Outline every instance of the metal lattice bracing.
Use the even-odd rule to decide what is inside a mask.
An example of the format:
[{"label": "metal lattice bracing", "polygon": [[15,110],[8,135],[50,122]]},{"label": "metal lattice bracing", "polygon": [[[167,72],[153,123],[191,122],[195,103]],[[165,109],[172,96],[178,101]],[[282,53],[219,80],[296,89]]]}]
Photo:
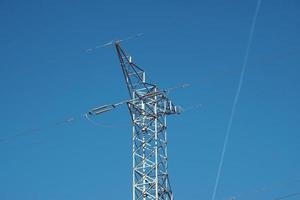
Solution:
[{"label": "metal lattice bracing", "polygon": [[173,194],[170,186],[168,174],[168,167],[167,162],[168,158],[167,153],[167,127],[166,116],[172,114],[176,114],[177,112],[176,108],[167,97],[166,92],[159,89],[156,85],[146,82],[145,72],[142,69],[132,62],[131,58],[127,56],[121,48],[119,43],[116,43],[115,45],[128,89],[131,99],[127,104],[132,118],[133,128],[133,133],[132,137],[133,143],[133,200],[173,200]]}]

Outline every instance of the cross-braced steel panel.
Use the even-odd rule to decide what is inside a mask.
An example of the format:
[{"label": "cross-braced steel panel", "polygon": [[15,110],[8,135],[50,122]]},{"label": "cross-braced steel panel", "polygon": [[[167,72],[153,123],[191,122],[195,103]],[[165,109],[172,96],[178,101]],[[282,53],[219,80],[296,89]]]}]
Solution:
[{"label": "cross-braced steel panel", "polygon": [[168,167],[167,162],[168,158],[167,153],[167,127],[166,116],[172,114],[178,113],[175,106],[172,103],[167,97],[166,92],[161,90],[154,84],[147,83],[145,73],[142,69],[132,62],[131,58],[127,56],[118,43],[116,43],[116,48],[127,86],[131,99],[128,103],[128,107],[132,118],[133,128],[133,133],[132,137],[133,143],[133,200],[173,200],[173,194],[170,186],[168,174]]}]

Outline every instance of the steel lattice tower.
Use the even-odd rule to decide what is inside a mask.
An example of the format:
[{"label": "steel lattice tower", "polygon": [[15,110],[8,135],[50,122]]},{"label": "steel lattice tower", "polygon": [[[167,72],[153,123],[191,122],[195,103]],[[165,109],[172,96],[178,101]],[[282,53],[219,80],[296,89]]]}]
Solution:
[{"label": "steel lattice tower", "polygon": [[133,200],[173,200],[173,194],[170,185],[169,180],[167,160],[168,160],[167,151],[167,126],[166,115],[178,114],[177,109],[167,97],[166,91],[160,90],[156,85],[147,82],[144,70],[137,66],[131,59],[131,57],[127,56],[120,46],[119,42],[116,42],[115,45],[131,100],[127,102],[128,108],[131,115],[133,127],[132,131],[133,151]]}]

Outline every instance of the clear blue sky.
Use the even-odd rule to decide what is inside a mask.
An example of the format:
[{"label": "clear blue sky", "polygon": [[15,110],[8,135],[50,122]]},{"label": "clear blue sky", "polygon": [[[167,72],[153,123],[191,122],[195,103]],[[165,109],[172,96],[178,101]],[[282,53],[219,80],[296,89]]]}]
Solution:
[{"label": "clear blue sky", "polygon": [[[156,1],[152,0],[136,1],[80,1],[76,0],[44,1],[29,1],[0,0],[0,56],[0,107],[1,115],[0,138],[11,138],[0,143],[0,200],[68,200],[131,199],[131,133],[129,113],[124,107],[98,118],[97,122],[113,125],[112,129],[96,126],[80,118],[71,123],[63,125],[52,125],[71,116],[79,116],[94,106],[129,98],[114,48],[107,48],[88,53],[84,50],[114,39],[125,37],[139,33],[144,33],[143,37],[123,43],[123,47],[162,89],[183,83],[190,83],[192,87],[174,91],[170,96],[178,105],[187,106],[202,103],[202,108],[169,118],[169,170],[173,191],[177,200],[200,199],[210,199],[212,192],[224,137],[246,47],[256,0],[238,1],[229,0],[181,1],[176,0]],[[300,183],[292,180],[300,180],[300,126],[300,81],[299,77],[300,49],[300,2],[296,0],[263,0],[260,11],[249,57],[245,80],[234,120],[217,197],[220,200],[236,195],[246,200],[266,200],[300,191]],[[33,127],[41,130],[13,137]],[[274,187],[270,190],[253,193],[263,187]],[[289,198],[295,200],[300,197]]]}]

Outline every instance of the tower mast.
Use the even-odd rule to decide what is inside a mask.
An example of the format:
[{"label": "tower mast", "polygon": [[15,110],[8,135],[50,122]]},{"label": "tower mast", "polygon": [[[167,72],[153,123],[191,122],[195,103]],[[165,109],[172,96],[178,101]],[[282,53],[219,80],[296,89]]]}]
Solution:
[{"label": "tower mast", "polygon": [[159,89],[155,84],[147,82],[145,71],[134,63],[121,47],[119,42],[115,42],[115,46],[127,87],[131,100],[127,102],[132,121],[132,164],[133,200],[173,200],[173,194],[170,185],[169,180],[167,160],[168,160],[167,149],[167,123],[166,119],[167,115],[178,114],[176,106],[169,100],[165,91]]}]

